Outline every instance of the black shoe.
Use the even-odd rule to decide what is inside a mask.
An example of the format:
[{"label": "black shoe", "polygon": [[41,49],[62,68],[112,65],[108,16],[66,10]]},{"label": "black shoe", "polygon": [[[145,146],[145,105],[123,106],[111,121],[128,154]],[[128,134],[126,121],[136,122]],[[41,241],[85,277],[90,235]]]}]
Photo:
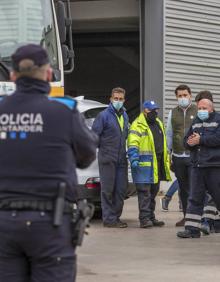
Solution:
[{"label": "black shoe", "polygon": [[111,223],[103,223],[103,226],[109,228],[127,228],[127,223],[123,222],[122,223],[119,219],[119,221]]},{"label": "black shoe", "polygon": [[214,221],[211,225],[211,232],[220,233],[220,220],[218,219],[219,220],[214,220]]},{"label": "black shoe", "polygon": [[151,221],[152,221],[153,226],[157,227],[161,227],[165,225],[165,222],[164,221],[160,221],[156,219],[152,219]]},{"label": "black shoe", "polygon": [[166,196],[165,196],[161,199],[161,203],[162,211],[168,211],[169,201],[170,203],[171,198],[170,198]]},{"label": "black shoe", "polygon": [[176,227],[183,227],[185,224],[185,218],[182,219],[175,224]]},{"label": "black shoe", "polygon": [[153,226],[153,224],[151,220],[144,220],[140,222],[140,228],[148,228]]},{"label": "black shoe", "polygon": [[201,225],[201,229],[200,227],[201,232],[205,235],[210,235],[211,230],[210,229],[209,223],[207,222],[202,222]]},{"label": "black shoe", "polygon": [[177,232],[177,237],[182,238],[200,238],[201,235],[199,231],[197,232],[193,232],[189,230],[183,230],[185,231],[181,231]]}]

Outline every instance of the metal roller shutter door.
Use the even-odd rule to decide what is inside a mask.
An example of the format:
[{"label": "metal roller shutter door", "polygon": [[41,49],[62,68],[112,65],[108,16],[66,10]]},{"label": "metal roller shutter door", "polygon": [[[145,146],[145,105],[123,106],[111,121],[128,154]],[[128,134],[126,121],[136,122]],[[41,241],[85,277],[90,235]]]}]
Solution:
[{"label": "metal roller shutter door", "polygon": [[200,90],[210,90],[214,95],[216,109],[220,111],[220,1],[215,0],[165,0],[165,35],[164,58],[164,117],[166,120],[169,111],[176,103],[174,90],[178,84],[188,84],[192,90],[194,98]]}]

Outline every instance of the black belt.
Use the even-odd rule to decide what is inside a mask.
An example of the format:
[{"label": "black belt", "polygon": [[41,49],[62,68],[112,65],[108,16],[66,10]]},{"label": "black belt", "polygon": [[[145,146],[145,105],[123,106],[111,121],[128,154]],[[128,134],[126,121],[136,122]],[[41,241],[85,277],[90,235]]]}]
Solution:
[{"label": "black belt", "polygon": [[[50,212],[54,211],[55,204],[51,201],[24,200],[10,201],[2,200],[4,201],[0,201],[0,210],[11,210],[30,211],[46,211]],[[76,209],[76,205],[67,201],[65,201],[64,208],[64,213],[71,213]]]}]

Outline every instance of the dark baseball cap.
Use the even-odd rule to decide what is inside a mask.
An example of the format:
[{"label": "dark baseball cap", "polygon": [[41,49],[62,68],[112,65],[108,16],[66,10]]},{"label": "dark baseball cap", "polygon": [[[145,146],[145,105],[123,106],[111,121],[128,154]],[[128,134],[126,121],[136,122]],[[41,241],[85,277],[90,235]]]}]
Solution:
[{"label": "dark baseball cap", "polygon": [[12,56],[12,66],[14,70],[19,72],[23,71],[23,67],[20,65],[21,61],[25,60],[29,59],[28,60],[32,61],[31,69],[33,67],[39,67],[41,66],[49,63],[49,60],[48,55],[46,50],[39,45],[35,44],[28,44],[18,48]]},{"label": "dark baseball cap", "polygon": [[149,110],[159,109],[159,106],[153,101],[147,100],[149,101],[145,101],[143,104],[143,108],[145,109],[146,108]]}]

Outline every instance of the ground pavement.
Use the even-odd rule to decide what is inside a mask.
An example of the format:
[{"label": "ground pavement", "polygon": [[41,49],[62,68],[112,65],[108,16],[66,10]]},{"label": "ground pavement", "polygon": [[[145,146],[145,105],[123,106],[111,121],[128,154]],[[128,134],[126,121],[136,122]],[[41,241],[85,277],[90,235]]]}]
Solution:
[{"label": "ground pavement", "polygon": [[137,207],[137,197],[132,197],[126,201],[122,219],[128,223],[128,229],[115,229],[103,228],[100,220],[93,220],[90,230],[90,235],[86,237],[83,246],[77,249],[78,257],[78,271],[77,282],[178,282],[207,282],[220,280],[220,234],[213,234],[209,236],[203,236],[199,239],[181,239],[176,237],[176,232],[181,229],[175,227],[175,222],[181,219],[181,214],[178,210],[178,202],[176,197],[171,203],[169,212],[160,212],[159,200],[157,206],[157,217],[165,221],[166,225],[161,228],[140,229],[137,219],[138,214]]}]

